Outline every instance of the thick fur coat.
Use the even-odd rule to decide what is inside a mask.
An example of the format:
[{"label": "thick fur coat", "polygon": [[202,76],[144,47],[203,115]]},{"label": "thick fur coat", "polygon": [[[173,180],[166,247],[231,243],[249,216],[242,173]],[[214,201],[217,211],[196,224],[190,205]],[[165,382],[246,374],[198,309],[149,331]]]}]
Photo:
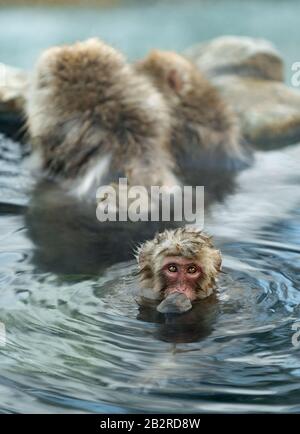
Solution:
[{"label": "thick fur coat", "polygon": [[154,85],[164,97],[170,109],[171,131],[171,145],[172,153],[182,174],[193,168],[199,171],[210,167],[221,170],[235,167],[245,163],[246,157],[242,144],[242,139],[237,119],[233,112],[225,102],[216,88],[208,81],[194,64],[184,57],[174,52],[168,52],[153,50],[146,58],[136,63],[136,70],[148,76]]},{"label": "thick fur coat", "polygon": [[154,185],[172,185],[177,184],[173,171],[173,159],[169,151],[171,134],[169,118],[169,109],[161,94],[146,77],[136,73],[133,68],[118,51],[95,38],[69,46],[54,47],[47,50],[41,55],[34,72],[31,82],[26,110],[28,130],[33,144],[34,155],[40,169],[49,177],[59,180],[79,194],[92,193],[100,184],[114,182],[120,177],[128,177],[129,184],[149,186]]}]

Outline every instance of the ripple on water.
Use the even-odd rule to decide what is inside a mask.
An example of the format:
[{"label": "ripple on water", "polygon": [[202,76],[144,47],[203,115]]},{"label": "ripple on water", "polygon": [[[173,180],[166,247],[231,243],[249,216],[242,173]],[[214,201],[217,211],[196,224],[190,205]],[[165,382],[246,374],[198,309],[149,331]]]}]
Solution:
[{"label": "ripple on water", "polygon": [[[84,278],[81,272],[71,274],[57,274],[50,271],[54,261],[43,250],[44,268],[36,260],[41,253],[35,239],[27,229],[25,216],[29,195],[24,185],[30,185],[30,180],[23,182],[27,175],[19,170],[18,146],[0,137],[0,144],[9,150],[9,159],[0,163],[0,188],[1,192],[0,225],[0,320],[6,325],[7,345],[0,349],[0,412],[65,412],[126,412],[130,410],[155,412],[212,411],[299,412],[300,376],[299,350],[292,346],[292,325],[299,316],[300,294],[299,268],[300,198],[277,217],[265,215],[262,222],[260,208],[255,225],[255,211],[248,226],[248,213],[239,202],[239,193],[228,199],[221,214],[222,218],[209,221],[211,230],[223,252],[225,274],[221,276],[218,296],[201,303],[190,312],[176,318],[161,315],[148,308],[139,308],[133,297],[137,287],[134,262],[121,262]],[[241,181],[242,203],[256,191],[259,200],[260,188],[252,184],[251,191],[242,190],[248,175],[244,173]],[[296,164],[281,180],[295,188]],[[61,239],[58,235],[54,249],[59,249],[59,242],[67,241],[67,227]],[[282,156],[279,152],[269,155],[274,164]],[[282,152],[285,160],[300,147]],[[238,220],[231,210],[235,205],[241,212]],[[216,205],[216,212],[220,211],[222,205]],[[288,205],[280,199],[280,206]],[[252,180],[254,168],[249,173]],[[56,261],[62,261],[58,254]]]}]

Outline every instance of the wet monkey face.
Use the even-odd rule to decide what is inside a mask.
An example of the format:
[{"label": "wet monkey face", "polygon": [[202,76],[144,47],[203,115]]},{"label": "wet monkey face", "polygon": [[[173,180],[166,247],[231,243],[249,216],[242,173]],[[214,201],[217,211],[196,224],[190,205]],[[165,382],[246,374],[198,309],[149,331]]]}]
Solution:
[{"label": "wet monkey face", "polygon": [[186,306],[191,306],[191,303],[197,300],[206,298],[213,293],[216,283],[216,278],[221,269],[221,265],[222,261],[220,252],[214,248],[210,237],[204,233],[193,228],[186,227],[174,230],[167,230],[162,233],[157,235],[154,239],[145,243],[139,248],[137,257],[139,266],[139,272],[141,287],[152,290],[159,300],[173,299],[176,303],[179,299],[184,302]]},{"label": "wet monkey face", "polygon": [[171,256],[169,257],[165,257],[161,272],[164,289],[163,290],[165,296],[176,292],[183,293],[186,297],[192,301],[195,301],[197,297],[197,287],[201,284],[201,280],[203,275],[203,269],[201,263],[198,261],[182,257]]}]

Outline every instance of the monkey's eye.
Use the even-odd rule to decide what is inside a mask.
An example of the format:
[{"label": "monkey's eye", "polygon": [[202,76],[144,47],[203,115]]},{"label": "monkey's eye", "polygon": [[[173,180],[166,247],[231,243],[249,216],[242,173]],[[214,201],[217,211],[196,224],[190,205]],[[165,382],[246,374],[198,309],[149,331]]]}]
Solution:
[{"label": "monkey's eye", "polygon": [[190,274],[192,274],[196,273],[197,270],[195,266],[193,265],[192,265],[188,267],[187,272]]},{"label": "monkey's eye", "polygon": [[168,267],[168,271],[173,272],[177,272],[178,270],[177,271],[177,266],[173,264],[170,264]]}]

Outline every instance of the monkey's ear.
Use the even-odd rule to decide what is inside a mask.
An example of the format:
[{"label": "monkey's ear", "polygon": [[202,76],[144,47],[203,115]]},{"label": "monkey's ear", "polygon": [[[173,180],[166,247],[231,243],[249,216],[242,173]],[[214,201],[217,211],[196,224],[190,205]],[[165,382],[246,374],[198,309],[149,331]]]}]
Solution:
[{"label": "monkey's ear", "polygon": [[171,69],[168,74],[167,77],[167,81],[169,86],[177,93],[178,93],[182,90],[183,84],[183,80],[178,70],[174,69]]}]

